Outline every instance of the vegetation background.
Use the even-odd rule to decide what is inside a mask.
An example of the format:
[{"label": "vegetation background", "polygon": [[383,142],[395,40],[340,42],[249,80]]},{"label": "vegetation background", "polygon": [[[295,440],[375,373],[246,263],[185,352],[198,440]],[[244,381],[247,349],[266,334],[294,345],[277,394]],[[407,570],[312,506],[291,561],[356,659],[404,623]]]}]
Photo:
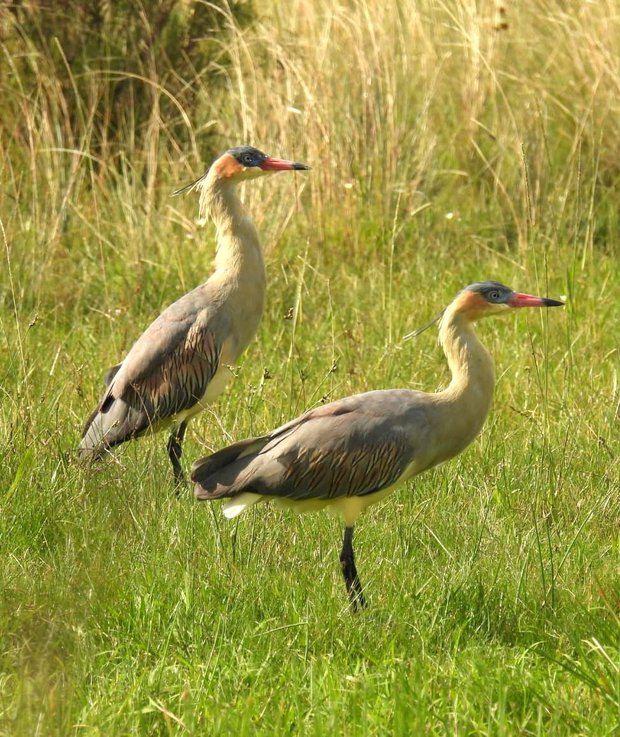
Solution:
[{"label": "vegetation background", "polygon": [[[294,0],[241,2],[178,0],[44,3],[0,2],[1,85],[0,454],[0,735],[563,735],[618,735],[620,718],[620,530],[618,418],[620,95],[620,8],[614,0],[567,2],[560,0]],[[564,311],[534,311],[480,324],[480,334],[496,358],[498,378],[494,410],[480,439],[457,460],[414,481],[365,516],[356,532],[359,565],[371,606],[359,617],[349,611],[337,561],[342,529],[326,515],[299,517],[263,506],[234,524],[221,518],[219,507],[173,497],[162,437],[131,443],[95,470],[74,463],[81,423],[100,395],[103,370],[118,360],[158,311],[209,275],[214,232],[196,224],[196,198],[170,200],[169,192],[200,174],[217,152],[240,142],[313,165],[308,175],[274,177],[247,187],[244,196],[264,242],[270,279],[267,313],[229,391],[187,434],[185,462],[229,441],[264,431],[323,400],[370,388],[401,386],[435,390],[447,381],[446,365],[431,331],[404,345],[400,337],[438,312],[464,284],[492,277],[522,290],[568,299]]]}]

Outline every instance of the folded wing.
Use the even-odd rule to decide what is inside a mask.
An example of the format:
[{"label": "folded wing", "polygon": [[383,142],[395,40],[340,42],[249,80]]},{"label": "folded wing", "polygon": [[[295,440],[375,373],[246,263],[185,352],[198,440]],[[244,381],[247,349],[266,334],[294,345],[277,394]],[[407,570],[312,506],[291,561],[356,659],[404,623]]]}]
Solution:
[{"label": "folded wing", "polygon": [[412,416],[417,414],[418,438],[425,433],[424,407],[415,408],[414,393],[401,390],[390,390],[367,393],[346,398],[315,409],[266,435],[237,443],[195,464],[192,470],[192,478],[196,483],[196,496],[200,499],[229,498],[247,492],[269,497],[284,497],[297,501],[313,499],[329,500],[344,496],[363,496],[391,486],[402,476],[415,457],[415,444],[407,430]]},{"label": "folded wing", "polygon": [[107,389],[99,405],[88,419],[84,428],[79,450],[82,456],[98,456],[107,449],[139,435],[152,426],[165,421],[197,404],[204,395],[219,367],[222,347],[218,340],[219,326],[207,309],[200,311],[193,309],[191,293],[162,313],[140,337],[121,364],[110,369],[106,375]]}]

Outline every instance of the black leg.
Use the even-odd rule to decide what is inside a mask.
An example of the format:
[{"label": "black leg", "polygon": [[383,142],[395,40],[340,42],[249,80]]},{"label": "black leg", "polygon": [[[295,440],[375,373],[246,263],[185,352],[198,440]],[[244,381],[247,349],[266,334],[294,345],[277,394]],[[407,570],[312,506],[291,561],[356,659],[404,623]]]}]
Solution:
[{"label": "black leg", "polygon": [[179,426],[171,435],[168,441],[167,446],[168,453],[173,469],[175,484],[175,492],[178,496],[180,486],[184,484],[185,479],[182,467],[180,461],[182,454],[182,443],[187,427],[187,422],[183,421]]},{"label": "black leg", "polygon": [[358,607],[365,608],[367,605],[355,564],[353,546],[353,527],[346,527],[344,533],[343,546],[340,555],[340,562],[347,590],[354,613]]}]

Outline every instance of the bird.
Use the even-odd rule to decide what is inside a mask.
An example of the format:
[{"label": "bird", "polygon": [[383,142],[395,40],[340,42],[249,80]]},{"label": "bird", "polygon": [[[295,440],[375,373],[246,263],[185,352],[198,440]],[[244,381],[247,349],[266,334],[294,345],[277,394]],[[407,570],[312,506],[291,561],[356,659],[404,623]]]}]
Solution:
[{"label": "bird", "polygon": [[143,435],[148,431],[170,430],[167,448],[177,490],[184,481],[181,459],[182,445],[188,422],[220,394],[232,375],[231,368],[256,334],[264,307],[266,287],[266,271],[257,230],[236,193],[236,187],[242,182],[276,172],[311,169],[307,164],[274,158],[253,147],[245,145],[231,148],[218,157],[201,177],[177,191],[173,195],[195,190],[200,191],[200,214],[210,216],[216,227],[216,250],[214,271],[207,281],[183,296],[164,310],[139,337],[122,361],[108,370],[104,377],[106,388],[100,401],[85,423],[78,451],[81,459],[97,459],[115,446]]},{"label": "bird", "polygon": [[356,566],[353,545],[354,526],[360,514],[370,506],[384,499],[407,480],[452,458],[465,449],[479,434],[490,410],[495,381],[493,360],[476,335],[473,324],[485,316],[504,313],[516,308],[563,306],[562,301],[516,292],[499,282],[483,281],[466,286],[437,317],[421,330],[439,321],[439,337],[451,374],[451,381],[444,390],[433,393],[404,389],[376,390],[345,397],[317,407],[264,435],[237,442],[195,462],[190,472],[197,500],[224,499],[223,514],[232,519],[259,502],[273,501],[279,506],[301,512],[309,512],[326,508],[344,520],[344,535],[340,557],[341,569],[352,608],[365,607],[366,601]]}]

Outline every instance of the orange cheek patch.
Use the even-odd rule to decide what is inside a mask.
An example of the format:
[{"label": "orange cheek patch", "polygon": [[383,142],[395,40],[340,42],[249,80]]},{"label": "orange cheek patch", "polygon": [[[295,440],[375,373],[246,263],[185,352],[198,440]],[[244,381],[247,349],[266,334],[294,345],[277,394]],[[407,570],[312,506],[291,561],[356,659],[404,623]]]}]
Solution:
[{"label": "orange cheek patch", "polygon": [[488,304],[484,298],[479,294],[475,292],[464,292],[460,298],[458,304],[458,311],[470,318],[474,318],[477,317],[487,309]]},{"label": "orange cheek patch", "polygon": [[231,154],[225,154],[215,163],[215,167],[218,174],[219,178],[224,179],[232,177],[242,172],[244,168]]}]

